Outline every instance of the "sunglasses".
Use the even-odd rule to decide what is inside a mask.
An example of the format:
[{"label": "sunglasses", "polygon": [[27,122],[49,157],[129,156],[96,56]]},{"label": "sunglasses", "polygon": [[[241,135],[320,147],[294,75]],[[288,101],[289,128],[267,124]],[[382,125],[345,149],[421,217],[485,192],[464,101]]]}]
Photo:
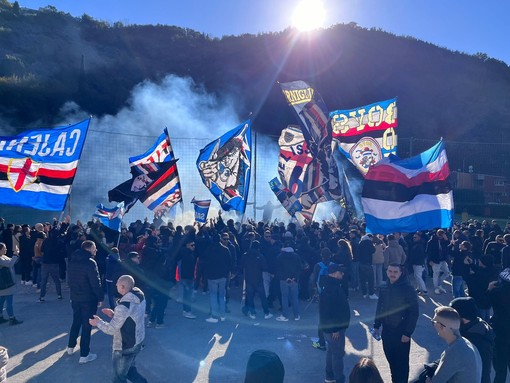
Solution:
[{"label": "sunglasses", "polygon": [[448,327],[447,326],[440,322],[432,319],[431,322],[433,324],[438,324],[444,328]]},{"label": "sunglasses", "polygon": [[189,244],[190,247],[195,247],[195,244]]}]

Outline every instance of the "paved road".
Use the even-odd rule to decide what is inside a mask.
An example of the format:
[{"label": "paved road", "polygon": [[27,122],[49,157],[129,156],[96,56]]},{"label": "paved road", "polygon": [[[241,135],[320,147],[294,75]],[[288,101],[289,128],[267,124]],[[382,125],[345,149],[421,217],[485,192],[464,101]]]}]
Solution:
[{"label": "paved road", "polygon": [[[199,293],[197,297],[198,319],[192,320],[182,318],[182,306],[170,299],[166,314],[167,329],[146,329],[146,348],[140,353],[137,364],[139,370],[151,383],[158,382],[243,382],[247,358],[255,349],[267,349],[276,352],[282,360],[286,370],[285,382],[324,382],[325,352],[312,348],[310,338],[317,336],[318,304],[301,302],[301,321],[277,322],[274,318],[264,321],[261,310],[255,321],[241,315],[240,289],[232,289],[231,313],[225,322],[211,324],[206,322],[208,297]],[[111,337],[99,332],[92,333],[91,351],[98,354],[98,360],[84,365],[78,365],[79,351],[72,356],[65,354],[69,329],[72,319],[72,311],[68,300],[69,292],[64,287],[64,301],[57,301],[53,286],[49,286],[49,292],[44,303],[39,303],[34,288],[26,286],[18,286],[18,291],[14,297],[15,315],[25,323],[17,326],[1,325],[0,330],[0,343],[9,349],[10,358],[8,373],[9,383],[26,382],[42,383],[51,382],[109,382],[111,378]],[[353,292],[350,297],[353,319],[347,333],[345,371],[347,375],[360,356],[371,356],[378,366],[385,382],[390,382],[389,369],[383,354],[381,343],[374,340],[367,330],[373,319],[376,302],[362,298],[359,292]],[[424,362],[438,358],[446,345],[435,333],[429,318],[437,304],[448,304],[451,294],[420,298],[420,317],[411,348],[411,375],[416,374],[422,367]]]}]

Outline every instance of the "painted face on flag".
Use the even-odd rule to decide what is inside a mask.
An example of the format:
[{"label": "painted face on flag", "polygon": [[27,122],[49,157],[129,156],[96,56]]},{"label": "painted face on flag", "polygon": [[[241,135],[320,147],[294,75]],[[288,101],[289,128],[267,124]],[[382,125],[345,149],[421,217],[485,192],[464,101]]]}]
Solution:
[{"label": "painted face on flag", "polygon": [[131,191],[136,192],[138,192],[146,189],[147,187],[152,181],[146,174],[142,174],[138,176],[134,179],[134,180],[131,187]]}]

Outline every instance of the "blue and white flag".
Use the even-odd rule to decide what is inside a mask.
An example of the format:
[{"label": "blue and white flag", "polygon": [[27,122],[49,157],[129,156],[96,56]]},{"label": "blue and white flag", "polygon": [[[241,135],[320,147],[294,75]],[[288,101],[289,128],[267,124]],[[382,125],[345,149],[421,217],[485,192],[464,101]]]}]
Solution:
[{"label": "blue and white flag", "polygon": [[211,200],[195,200],[195,197],[191,202],[194,206],[195,217],[195,221],[201,223],[206,223],[209,209],[211,202]]},{"label": "blue and white flag", "polygon": [[404,232],[408,233],[437,228],[448,228],[452,226],[454,214],[454,204],[452,190],[449,180],[450,170],[443,142],[439,143],[419,155],[406,159],[400,159],[395,156],[384,158],[368,169],[362,193],[362,203],[366,221],[366,232],[381,234],[387,234],[395,232]]},{"label": "blue and white flag", "polygon": [[64,210],[68,196],[70,192],[84,144],[90,119],[88,119],[76,124],[48,129],[27,130],[15,136],[9,137],[0,137],[0,203],[10,205],[46,210],[60,211]]},{"label": "blue and white flag", "polygon": [[97,205],[97,209],[93,216],[98,218],[101,223],[112,230],[120,232],[122,224],[122,218],[124,214],[124,203],[122,202],[111,208],[107,208],[102,204]]},{"label": "blue and white flag", "polygon": [[219,202],[224,211],[234,210],[244,213],[248,196],[251,170],[251,127],[250,120],[247,121],[225,134],[202,149],[196,162],[198,170],[204,184]]},{"label": "blue and white flag", "polygon": [[[176,204],[182,201],[182,193],[179,175],[175,164],[169,172],[157,182],[157,186],[150,189],[145,197],[140,199],[143,204],[151,210],[153,210],[156,216],[161,216],[165,214]],[[158,163],[169,162],[175,159],[167,128],[165,128],[163,134],[161,134],[151,148],[141,155],[130,157],[129,161],[131,168],[133,174],[147,174],[159,171]]]}]

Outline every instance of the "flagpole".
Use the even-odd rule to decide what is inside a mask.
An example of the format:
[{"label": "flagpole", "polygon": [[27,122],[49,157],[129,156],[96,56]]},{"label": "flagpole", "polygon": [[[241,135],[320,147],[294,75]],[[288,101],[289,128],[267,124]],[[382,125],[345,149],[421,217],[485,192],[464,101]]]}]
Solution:
[{"label": "flagpole", "polygon": [[254,147],[253,154],[255,158],[254,161],[254,173],[253,171],[254,177],[254,197],[253,202],[254,200],[253,209],[254,219],[256,222],[256,218],[257,190],[257,133],[254,129],[253,131],[254,139]]}]

